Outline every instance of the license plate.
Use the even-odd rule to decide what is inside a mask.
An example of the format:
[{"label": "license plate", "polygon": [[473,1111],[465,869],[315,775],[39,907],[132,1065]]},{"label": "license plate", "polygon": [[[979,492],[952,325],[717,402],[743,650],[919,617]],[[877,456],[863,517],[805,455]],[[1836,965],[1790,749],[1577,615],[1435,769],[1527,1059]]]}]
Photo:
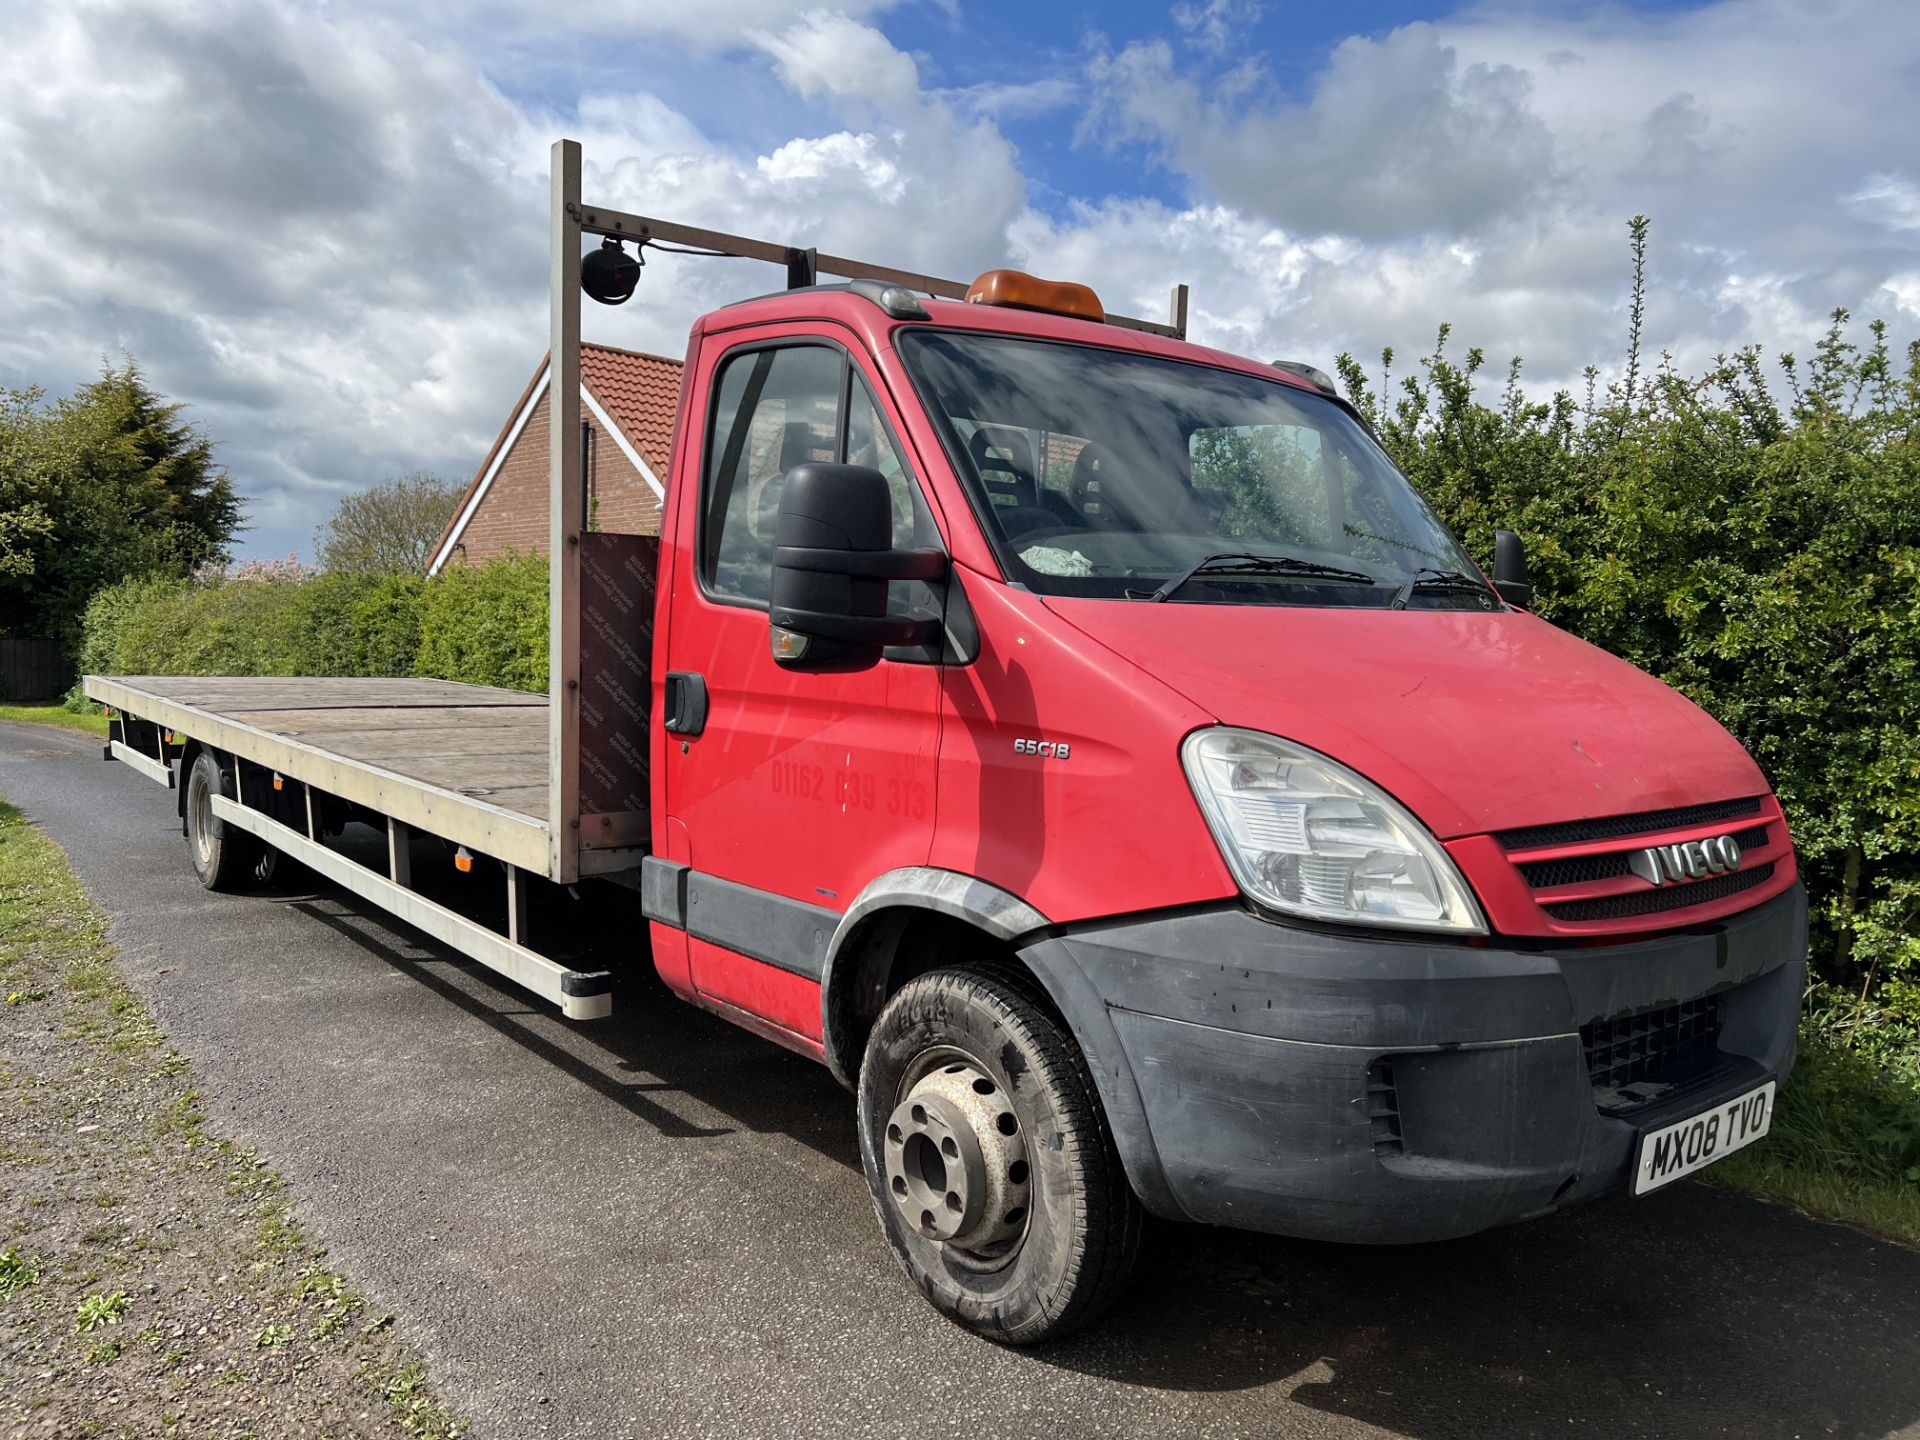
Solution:
[{"label": "license plate", "polygon": [[1764,1137],[1770,1129],[1776,1085],[1771,1080],[1756,1089],[1693,1116],[1644,1134],[1640,1141],[1633,1194],[1643,1195],[1696,1171]]}]

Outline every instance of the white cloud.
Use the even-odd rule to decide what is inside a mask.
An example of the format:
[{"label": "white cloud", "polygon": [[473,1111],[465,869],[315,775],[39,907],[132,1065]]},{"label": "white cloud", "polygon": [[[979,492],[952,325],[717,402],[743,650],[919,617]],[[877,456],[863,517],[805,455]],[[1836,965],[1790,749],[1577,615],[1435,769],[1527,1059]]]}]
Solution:
[{"label": "white cloud", "polygon": [[1213,53],[1223,53],[1240,38],[1244,30],[1259,19],[1262,7],[1250,0],[1193,0],[1193,3],[1177,3],[1171,10],[1171,18],[1190,41]]},{"label": "white cloud", "polygon": [[1052,75],[1033,80],[1015,83],[985,82],[945,92],[940,95],[965,113],[998,121],[1044,114],[1060,110],[1070,104],[1080,92],[1076,78],[1065,75]]},{"label": "white cloud", "polygon": [[1888,277],[1882,288],[1890,303],[1913,320],[1920,321],[1920,268]]},{"label": "white cloud", "polygon": [[[1025,202],[1012,150],[988,122],[966,120],[912,82],[912,62],[857,22],[808,14],[769,39],[793,85],[826,87],[834,45],[860,48],[866,74],[895,72],[887,86],[831,94],[852,109],[881,101],[902,123],[793,137],[759,152],[725,146],[651,93],[589,94],[566,116],[510,103],[445,39],[420,40],[377,18],[319,17],[283,0],[193,0],[184,4],[97,0],[72,8],[45,8],[14,26],[0,69],[0,383],[69,386],[125,351],[208,425],[250,506],[249,552],[302,550],[336,494],[424,464],[463,479],[478,461],[545,345],[546,147],[562,132],[583,140],[589,191],[607,204],[944,272],[999,253],[1000,235]],[[588,307],[589,337],[677,355],[697,310],[774,284],[762,266],[653,255],[638,300],[615,312]]]},{"label": "white cloud", "polygon": [[1903,175],[1888,173],[1875,173],[1867,176],[1857,190],[1846,197],[1847,204],[1861,215],[1889,229],[1903,231],[1920,230],[1920,187]]},{"label": "white cloud", "polygon": [[757,29],[746,31],[747,37],[773,57],[783,80],[805,99],[827,99],[843,105],[856,101],[867,101],[883,116],[896,117],[911,113],[921,105],[918,71],[912,58],[896,49],[880,31],[840,13],[813,9],[780,33]]},{"label": "white cloud", "polygon": [[[1680,15],[1493,7],[1345,41],[1297,91],[1284,91],[1244,45],[1251,5],[1185,0],[1162,41],[1094,42],[1081,60],[1016,81],[944,86],[937,58],[908,56],[880,28],[886,0],[808,6],[758,0],[610,0],[585,16],[486,0],[428,0],[399,19],[354,0],[315,11],[300,0],[52,0],[14,16],[0,58],[0,384],[69,385],[124,349],[210,426],[253,509],[253,553],[301,547],[337,492],[422,465],[469,474],[544,346],[546,147],[563,132],[584,142],[589,193],[607,204],[963,278],[1005,260],[1094,284],[1110,308],[1157,317],[1175,280],[1191,282],[1194,338],[1232,351],[1326,362],[1347,348],[1371,365],[1385,343],[1411,361],[1445,319],[1496,366],[1520,352],[1539,381],[1574,382],[1582,365],[1621,355],[1627,282],[1626,216],[1655,217],[1647,336],[1688,367],[1747,339],[1804,352],[1835,305],[1920,324],[1920,186],[1902,125],[1920,45],[1920,9],[1838,0],[1817,14],[1787,0],[1720,0]],[[1080,101],[1086,140],[1170,173],[1177,198],[1150,198],[1125,185],[1035,209],[1003,124]],[[654,254],[634,303],[587,315],[589,337],[675,354],[698,311],[777,283],[762,266]],[[708,105],[684,99],[706,74],[726,77]]]},{"label": "white cloud", "polygon": [[[732,48],[744,33],[778,28],[819,9],[817,0],[603,0],[558,15],[552,5],[531,0],[414,0],[409,7],[413,20],[448,30],[484,29],[495,35],[506,34],[520,40],[564,38],[584,34],[664,37],[706,48]],[[902,0],[836,0],[832,11],[854,17],[874,15],[895,7]],[[380,14],[388,8],[375,3],[368,6]]]},{"label": "white cloud", "polygon": [[0,68],[0,372],[65,385],[125,350],[210,426],[273,549],[303,543],[329,491],[378,479],[423,454],[452,457],[484,443],[484,425],[461,384],[495,389],[526,369],[527,296],[516,277],[539,262],[538,237],[513,223],[523,210],[537,218],[539,185],[499,163],[519,123],[512,109],[470,71],[380,25],[331,25],[292,9],[212,1],[161,8],[60,7],[14,25]]},{"label": "white cloud", "polygon": [[1333,233],[1356,247],[1342,264],[1312,271],[1296,306],[1267,313],[1269,331],[1370,354],[1384,343],[1421,346],[1442,317],[1495,357],[1524,352],[1534,375],[1560,381],[1621,354],[1628,273],[1623,221],[1639,212],[1654,217],[1648,336],[1690,366],[1747,340],[1803,350],[1838,305],[1866,314],[1907,293],[1889,278],[1914,272],[1920,194],[1902,117],[1911,106],[1911,76],[1920,57],[1920,8],[1844,0],[1813,8],[1783,0],[1720,0],[1674,15],[1610,8],[1470,6],[1452,18],[1343,42],[1301,96],[1288,95],[1244,59],[1211,66],[1149,39],[1095,55],[1089,139],[1155,156],[1189,189],[1196,209],[1218,203],[1302,237]]},{"label": "white cloud", "polygon": [[1210,193],[1235,206],[1300,228],[1374,235],[1466,230],[1526,205],[1551,179],[1551,137],[1530,108],[1531,80],[1515,67],[1463,60],[1429,25],[1410,25],[1377,40],[1355,37],[1340,44],[1304,103],[1272,103],[1273,87],[1253,61],[1241,61],[1223,74],[1183,69],[1166,41],[1139,41],[1112,55],[1097,54],[1090,70],[1096,98],[1086,128],[1092,137],[1145,144],[1175,171],[1195,177]]}]

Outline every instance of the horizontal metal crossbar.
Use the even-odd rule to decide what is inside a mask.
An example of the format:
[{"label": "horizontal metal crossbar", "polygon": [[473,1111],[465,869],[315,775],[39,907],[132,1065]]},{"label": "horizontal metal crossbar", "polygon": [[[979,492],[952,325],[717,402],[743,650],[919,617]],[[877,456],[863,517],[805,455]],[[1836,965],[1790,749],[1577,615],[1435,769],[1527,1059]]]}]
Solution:
[{"label": "horizontal metal crossbar", "polygon": [[[578,219],[583,232],[619,239],[684,245],[730,257],[752,259],[789,267],[806,250],[796,247],[594,206],[581,205]],[[969,285],[957,281],[821,252],[812,252],[815,271],[847,278],[872,280],[948,299],[963,300]],[[1117,327],[1185,339],[1188,287],[1180,285],[1173,290],[1169,325],[1108,312],[1105,321]]]},{"label": "horizontal metal crossbar", "polygon": [[129,766],[159,784],[172,789],[174,782],[172,768],[153,757],[137,750],[118,740],[110,740],[108,746],[111,757]]},{"label": "horizontal metal crossbar", "polygon": [[602,1019],[611,1013],[611,995],[605,974],[575,972],[391,880],[291,828],[226,797],[211,796],[213,815],[258,837],[325,878],[369,900],[410,925],[559,1006],[568,1020]]}]

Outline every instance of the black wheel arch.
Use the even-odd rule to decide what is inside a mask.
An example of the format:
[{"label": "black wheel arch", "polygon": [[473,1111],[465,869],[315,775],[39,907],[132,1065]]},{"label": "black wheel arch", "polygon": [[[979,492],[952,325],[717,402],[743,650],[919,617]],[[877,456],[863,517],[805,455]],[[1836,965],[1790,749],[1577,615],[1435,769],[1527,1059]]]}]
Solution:
[{"label": "black wheel arch", "polygon": [[1043,915],[1020,898],[976,878],[949,871],[916,868],[887,873],[861,892],[829,942],[821,980],[824,1059],[837,1080],[853,1090],[872,1025],[891,996],[915,977],[936,969],[987,961],[1022,972],[1083,1053],[1132,1188],[1149,1211],[1164,1218],[1185,1219],[1168,1185],[1131,1066],[1101,997]]},{"label": "black wheel arch", "polygon": [[[175,773],[174,791],[177,814],[181,822],[183,836],[186,832],[187,814],[187,778],[191,775],[193,766],[202,749],[210,749],[194,738],[187,737],[177,762],[179,767]],[[214,752],[218,764],[218,752]]]}]

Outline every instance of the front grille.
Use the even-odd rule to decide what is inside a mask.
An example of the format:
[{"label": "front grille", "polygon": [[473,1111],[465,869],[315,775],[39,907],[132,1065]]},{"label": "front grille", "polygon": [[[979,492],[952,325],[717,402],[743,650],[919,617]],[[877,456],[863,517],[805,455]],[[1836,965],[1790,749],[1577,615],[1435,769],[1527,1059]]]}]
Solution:
[{"label": "front grille", "polygon": [[[1628,861],[1629,852],[1621,851],[1571,858],[1522,863],[1518,867],[1530,887],[1538,889],[1623,877],[1631,873]],[[1767,843],[1768,829],[1767,825],[1757,825],[1735,833],[1732,838],[1743,852],[1759,849]]]},{"label": "front grille", "polygon": [[1721,1025],[1721,996],[1712,995],[1583,1026],[1580,1033],[1591,1080],[1596,1092],[1615,1092],[1629,1086],[1671,1087],[1704,1076],[1714,1068]]},{"label": "front grille", "polygon": [[1389,1155],[1402,1153],[1404,1148],[1391,1060],[1384,1057],[1370,1064],[1367,1074],[1367,1098],[1373,1145],[1377,1154]]},{"label": "front grille", "polygon": [[1564,859],[1520,864],[1519,869],[1529,885],[1537,889],[1622,877],[1631,873],[1626,852],[1609,853]]},{"label": "front grille", "polygon": [[1653,812],[1595,818],[1498,832],[1497,838],[1507,850],[1521,850],[1680,829],[1759,813],[1763,799],[1757,796]]},{"label": "front grille", "polygon": [[1702,881],[1669,885],[1596,898],[1543,904],[1542,909],[1553,918],[1565,921],[1589,921],[1622,919],[1658,913],[1721,900],[1763,884],[1774,873],[1774,865],[1770,862],[1751,869],[1715,876]]}]

